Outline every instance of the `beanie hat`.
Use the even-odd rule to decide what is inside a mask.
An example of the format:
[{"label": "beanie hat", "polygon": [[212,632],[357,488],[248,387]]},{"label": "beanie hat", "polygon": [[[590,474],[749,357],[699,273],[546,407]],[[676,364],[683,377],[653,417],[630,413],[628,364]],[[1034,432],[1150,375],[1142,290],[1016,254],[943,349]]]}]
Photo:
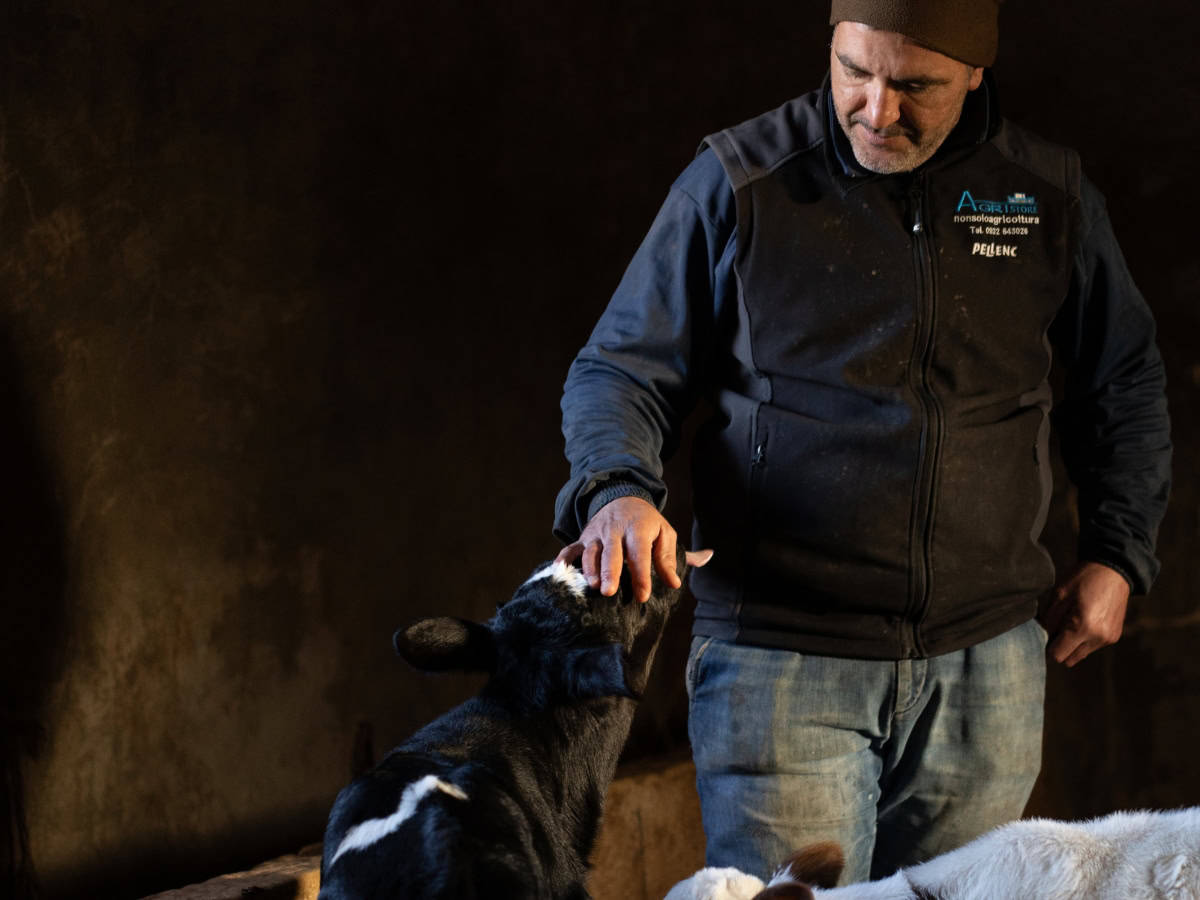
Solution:
[{"label": "beanie hat", "polygon": [[990,66],[995,62],[998,40],[998,15],[1000,0],[833,0],[830,24],[846,21],[859,22],[877,29],[901,34],[926,47],[973,66]]}]

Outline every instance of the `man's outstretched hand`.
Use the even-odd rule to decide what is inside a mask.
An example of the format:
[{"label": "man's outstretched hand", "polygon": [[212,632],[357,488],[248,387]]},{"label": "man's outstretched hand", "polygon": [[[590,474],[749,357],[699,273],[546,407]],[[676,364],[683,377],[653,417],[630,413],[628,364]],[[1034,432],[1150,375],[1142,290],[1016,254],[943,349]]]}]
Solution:
[{"label": "man's outstretched hand", "polygon": [[[643,602],[649,599],[651,587],[651,565],[671,588],[678,588],[682,584],[675,567],[677,540],[676,531],[653,505],[637,497],[623,497],[606,504],[590,520],[577,541],[563,548],[556,560],[570,563],[581,559],[581,568],[590,586],[608,597],[614,595],[618,589],[622,566],[628,567],[635,601]],[[687,565],[699,567],[705,564],[713,555],[711,550],[686,552]]]}]

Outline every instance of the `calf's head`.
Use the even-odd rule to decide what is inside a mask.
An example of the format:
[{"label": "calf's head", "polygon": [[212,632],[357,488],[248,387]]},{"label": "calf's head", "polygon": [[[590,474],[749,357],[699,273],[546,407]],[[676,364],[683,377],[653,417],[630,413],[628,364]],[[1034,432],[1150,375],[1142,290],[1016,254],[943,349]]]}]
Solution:
[{"label": "calf's head", "polygon": [[[542,707],[550,703],[613,696],[638,698],[645,688],[653,658],[669,616],[678,599],[679,590],[670,588],[655,574],[649,601],[636,603],[626,577],[614,597],[606,597],[589,587],[581,571],[573,565],[554,561],[538,569],[486,624],[450,617],[426,618],[395,634],[394,642],[398,653],[414,666],[427,671],[463,670],[488,673],[532,707]],[[686,565],[683,552],[678,553],[677,568],[681,575]]]}]

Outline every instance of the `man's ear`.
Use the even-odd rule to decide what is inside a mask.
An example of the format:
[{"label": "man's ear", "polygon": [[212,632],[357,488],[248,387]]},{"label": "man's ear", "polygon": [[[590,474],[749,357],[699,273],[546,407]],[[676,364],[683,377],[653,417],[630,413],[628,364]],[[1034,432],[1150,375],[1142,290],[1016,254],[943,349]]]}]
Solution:
[{"label": "man's ear", "polygon": [[443,671],[456,670],[493,673],[496,666],[496,653],[493,635],[489,627],[467,620],[448,617],[436,617],[421,620],[394,634],[393,643],[397,653],[413,666],[424,671]]},{"label": "man's ear", "polygon": [[567,652],[563,672],[566,694],[573,699],[581,700],[612,696],[628,697],[635,700],[641,698],[628,686],[623,647],[619,644],[610,644],[598,647],[574,649]]}]

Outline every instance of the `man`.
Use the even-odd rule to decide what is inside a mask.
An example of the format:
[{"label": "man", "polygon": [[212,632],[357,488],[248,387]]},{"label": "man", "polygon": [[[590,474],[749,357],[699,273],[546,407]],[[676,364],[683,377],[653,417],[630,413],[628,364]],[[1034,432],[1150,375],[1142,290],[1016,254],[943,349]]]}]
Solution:
[{"label": "man", "polygon": [[[844,882],[874,878],[942,852],[1021,814],[1040,765],[1045,653],[1070,666],[1119,638],[1130,592],[1146,593],[1157,572],[1153,540],[1166,503],[1170,452],[1163,375],[1151,315],[1127,272],[1098,192],[1080,173],[1077,154],[1040,140],[1000,117],[990,72],[997,43],[997,0],[833,0],[830,72],[821,89],[705,140],[703,150],[680,177],[566,382],[563,428],[573,475],[559,497],[555,528],[592,583],[611,593],[624,565],[644,597],[651,564],[670,577],[676,534],[659,512],[665,498],[661,462],[696,398],[705,397],[715,411],[693,446],[694,545],[716,549],[713,560],[690,577],[698,603],[688,666],[689,724],[708,846],[706,863],[766,874],[792,850],[816,839],[837,838],[848,854]],[[1039,540],[1050,497],[1048,373],[1053,355],[1068,373],[1055,418],[1069,472],[1080,493],[1079,564],[1058,580]]]}]

